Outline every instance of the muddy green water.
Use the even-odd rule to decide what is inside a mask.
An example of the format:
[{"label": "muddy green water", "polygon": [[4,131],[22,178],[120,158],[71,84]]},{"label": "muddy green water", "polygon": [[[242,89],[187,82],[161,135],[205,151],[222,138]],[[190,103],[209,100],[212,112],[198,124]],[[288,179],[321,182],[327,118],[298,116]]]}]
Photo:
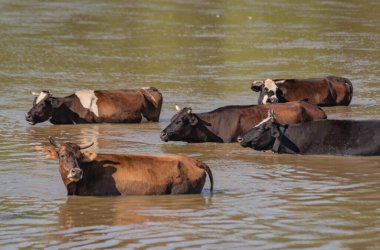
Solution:
[{"label": "muddy green water", "polygon": [[[93,249],[98,248],[183,249],[380,249],[380,157],[289,156],[255,152],[235,144],[212,144],[163,143],[159,138],[159,131],[167,125],[175,111],[174,105],[191,106],[195,112],[208,111],[225,105],[256,103],[257,97],[249,88],[252,80],[266,78],[341,76],[351,79],[354,85],[354,98],[350,107],[326,108],[329,118],[380,119],[380,1],[209,1],[186,1],[178,0],[156,1],[26,1],[0,0],[0,184],[0,249]],[[98,152],[166,154],[182,154],[204,161],[213,169],[215,180],[215,194],[210,197],[208,181],[202,195],[153,197],[68,197],[59,175],[57,161],[44,159],[37,149],[48,144],[49,134],[60,140],[83,143],[93,141]],[[108,89],[156,86],[165,95],[161,122],[129,125],[100,125],[56,126],[46,123],[30,127],[23,118],[32,103],[31,91],[50,90],[55,96],[64,96],[81,89]]]}]

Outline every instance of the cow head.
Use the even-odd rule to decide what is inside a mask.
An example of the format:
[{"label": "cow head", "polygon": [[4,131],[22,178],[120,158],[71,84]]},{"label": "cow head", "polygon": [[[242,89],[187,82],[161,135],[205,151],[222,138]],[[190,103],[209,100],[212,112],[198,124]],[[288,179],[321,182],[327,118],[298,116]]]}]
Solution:
[{"label": "cow head", "polygon": [[281,91],[273,80],[269,79],[268,79],[264,81],[260,80],[261,81],[255,81],[252,83],[251,90],[252,90],[256,92],[260,92],[260,95],[258,100],[258,104],[277,103],[278,103],[282,95],[282,91]]},{"label": "cow head", "polygon": [[59,103],[57,99],[52,97],[52,96],[49,91],[43,91],[39,94],[34,92],[32,94],[36,96],[33,102],[33,106],[28,112],[26,115],[25,119],[32,125],[46,121],[52,117],[53,112],[53,108],[58,107]]},{"label": "cow head", "polygon": [[80,167],[79,163],[84,157],[81,150],[91,147],[94,143],[84,146],[80,146],[74,143],[64,143],[58,144],[51,136],[49,138],[50,143],[55,147],[59,161],[59,170],[63,181],[66,186],[72,182],[76,182],[80,181],[83,177],[83,171]]},{"label": "cow head", "polygon": [[259,151],[264,150],[268,150],[272,148],[276,138],[280,136],[280,133],[278,129],[273,110],[268,112],[268,117],[266,118],[254,127],[248,131],[244,134],[238,137],[238,141],[242,147],[250,147],[254,149]]},{"label": "cow head", "polygon": [[161,139],[162,140],[166,142],[170,140],[173,141],[180,141],[190,135],[193,129],[198,123],[198,118],[194,113],[193,115],[192,110],[190,107],[186,107],[182,109],[180,109],[177,105],[176,108],[178,112],[172,117],[171,122],[161,133],[160,137]]}]

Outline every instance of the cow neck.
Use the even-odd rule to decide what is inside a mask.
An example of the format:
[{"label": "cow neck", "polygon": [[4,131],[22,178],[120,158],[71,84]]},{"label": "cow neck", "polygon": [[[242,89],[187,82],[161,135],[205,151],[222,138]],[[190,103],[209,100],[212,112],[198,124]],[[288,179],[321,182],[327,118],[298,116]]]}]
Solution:
[{"label": "cow neck", "polygon": [[73,182],[70,183],[66,186],[67,190],[67,194],[70,195],[78,195],[77,188],[78,190],[77,183]]},{"label": "cow neck", "polygon": [[[66,103],[67,103],[67,97],[60,98],[54,97],[55,99],[59,100],[60,104],[59,107],[53,108],[52,115],[52,117],[48,120],[53,124],[76,124],[78,121],[78,114],[77,114],[73,111],[71,109]],[[71,98],[70,100],[71,104],[73,101]]]},{"label": "cow neck", "polygon": [[275,141],[272,148],[272,151],[276,153],[289,153],[296,154],[300,152],[300,151],[296,144],[291,141],[285,134],[286,131],[288,127],[288,125],[282,125],[276,124],[277,128],[280,134],[278,137],[276,137]]},{"label": "cow neck", "polygon": [[198,119],[198,123],[192,133],[192,137],[195,139],[206,142],[223,142],[223,139],[218,136],[212,131],[213,125],[212,123],[207,121],[211,118],[209,114],[194,114],[197,118]]}]

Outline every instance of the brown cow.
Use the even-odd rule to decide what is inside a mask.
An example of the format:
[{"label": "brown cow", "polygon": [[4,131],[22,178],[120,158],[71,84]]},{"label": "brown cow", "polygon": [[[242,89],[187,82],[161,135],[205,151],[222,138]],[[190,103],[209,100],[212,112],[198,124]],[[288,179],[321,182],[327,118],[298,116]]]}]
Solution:
[{"label": "brown cow", "polygon": [[171,118],[171,123],[162,131],[160,137],[164,141],[208,142],[236,142],[239,135],[244,133],[267,117],[268,110],[273,109],[277,112],[279,121],[287,124],[298,123],[318,119],[326,119],[326,114],[322,109],[315,105],[302,101],[294,102],[263,105],[235,106],[226,106],[207,113],[193,113],[191,108],[177,109],[179,112]]},{"label": "brown cow", "polygon": [[306,79],[282,79],[270,80],[272,79],[254,81],[251,87],[252,90],[256,92],[261,92],[258,100],[258,104],[276,103],[280,102],[280,103],[292,101],[306,100],[314,105],[325,106],[349,105],[351,101],[353,93],[353,87],[351,81],[346,78],[333,76],[329,76],[324,78]]},{"label": "brown cow", "polygon": [[213,178],[212,173],[207,165],[199,161],[183,156],[164,156],[144,155],[122,154],[83,154],[80,150],[90,147],[92,144],[82,147],[73,143],[66,143],[58,144],[51,138],[49,138],[50,143],[57,149],[57,153],[59,160],[59,169],[63,182],[67,189],[69,195],[75,195],[86,196],[93,195],[97,196],[116,195],[152,195],[175,194],[194,194],[201,193],[205,183],[207,173],[209,177],[211,186],[209,191],[213,191]]},{"label": "brown cow", "polygon": [[36,97],[33,103],[33,106],[26,116],[26,120],[32,125],[49,120],[53,124],[101,123],[139,123],[144,116],[148,121],[158,122],[159,118],[163,99],[161,93],[154,87],[124,90],[83,90],[79,91],[74,94],[61,98],[52,96],[48,91],[43,91],[39,94],[33,93]]}]

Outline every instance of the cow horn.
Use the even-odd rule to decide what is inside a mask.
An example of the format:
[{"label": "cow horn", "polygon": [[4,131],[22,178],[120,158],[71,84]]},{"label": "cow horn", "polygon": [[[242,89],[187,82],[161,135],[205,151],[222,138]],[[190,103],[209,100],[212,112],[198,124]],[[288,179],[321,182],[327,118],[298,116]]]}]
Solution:
[{"label": "cow horn", "polygon": [[80,149],[81,150],[86,149],[94,145],[94,142],[92,142],[89,144],[84,146],[80,146],[79,150]]},{"label": "cow horn", "polygon": [[191,114],[192,112],[192,110],[189,106],[188,110],[188,114]]},{"label": "cow horn", "polygon": [[48,138],[50,143],[56,148],[59,148],[60,147],[60,143],[59,145],[50,135]]},{"label": "cow horn", "polygon": [[264,83],[264,80],[254,80],[252,83],[252,85],[259,85]]},{"label": "cow horn", "polygon": [[277,80],[273,82],[275,82],[275,84],[280,84],[285,82],[287,80]]},{"label": "cow horn", "polygon": [[32,95],[35,96],[39,96],[39,93],[35,92],[31,92]]},{"label": "cow horn", "polygon": [[181,109],[177,104],[175,107],[177,111],[180,111]]}]

